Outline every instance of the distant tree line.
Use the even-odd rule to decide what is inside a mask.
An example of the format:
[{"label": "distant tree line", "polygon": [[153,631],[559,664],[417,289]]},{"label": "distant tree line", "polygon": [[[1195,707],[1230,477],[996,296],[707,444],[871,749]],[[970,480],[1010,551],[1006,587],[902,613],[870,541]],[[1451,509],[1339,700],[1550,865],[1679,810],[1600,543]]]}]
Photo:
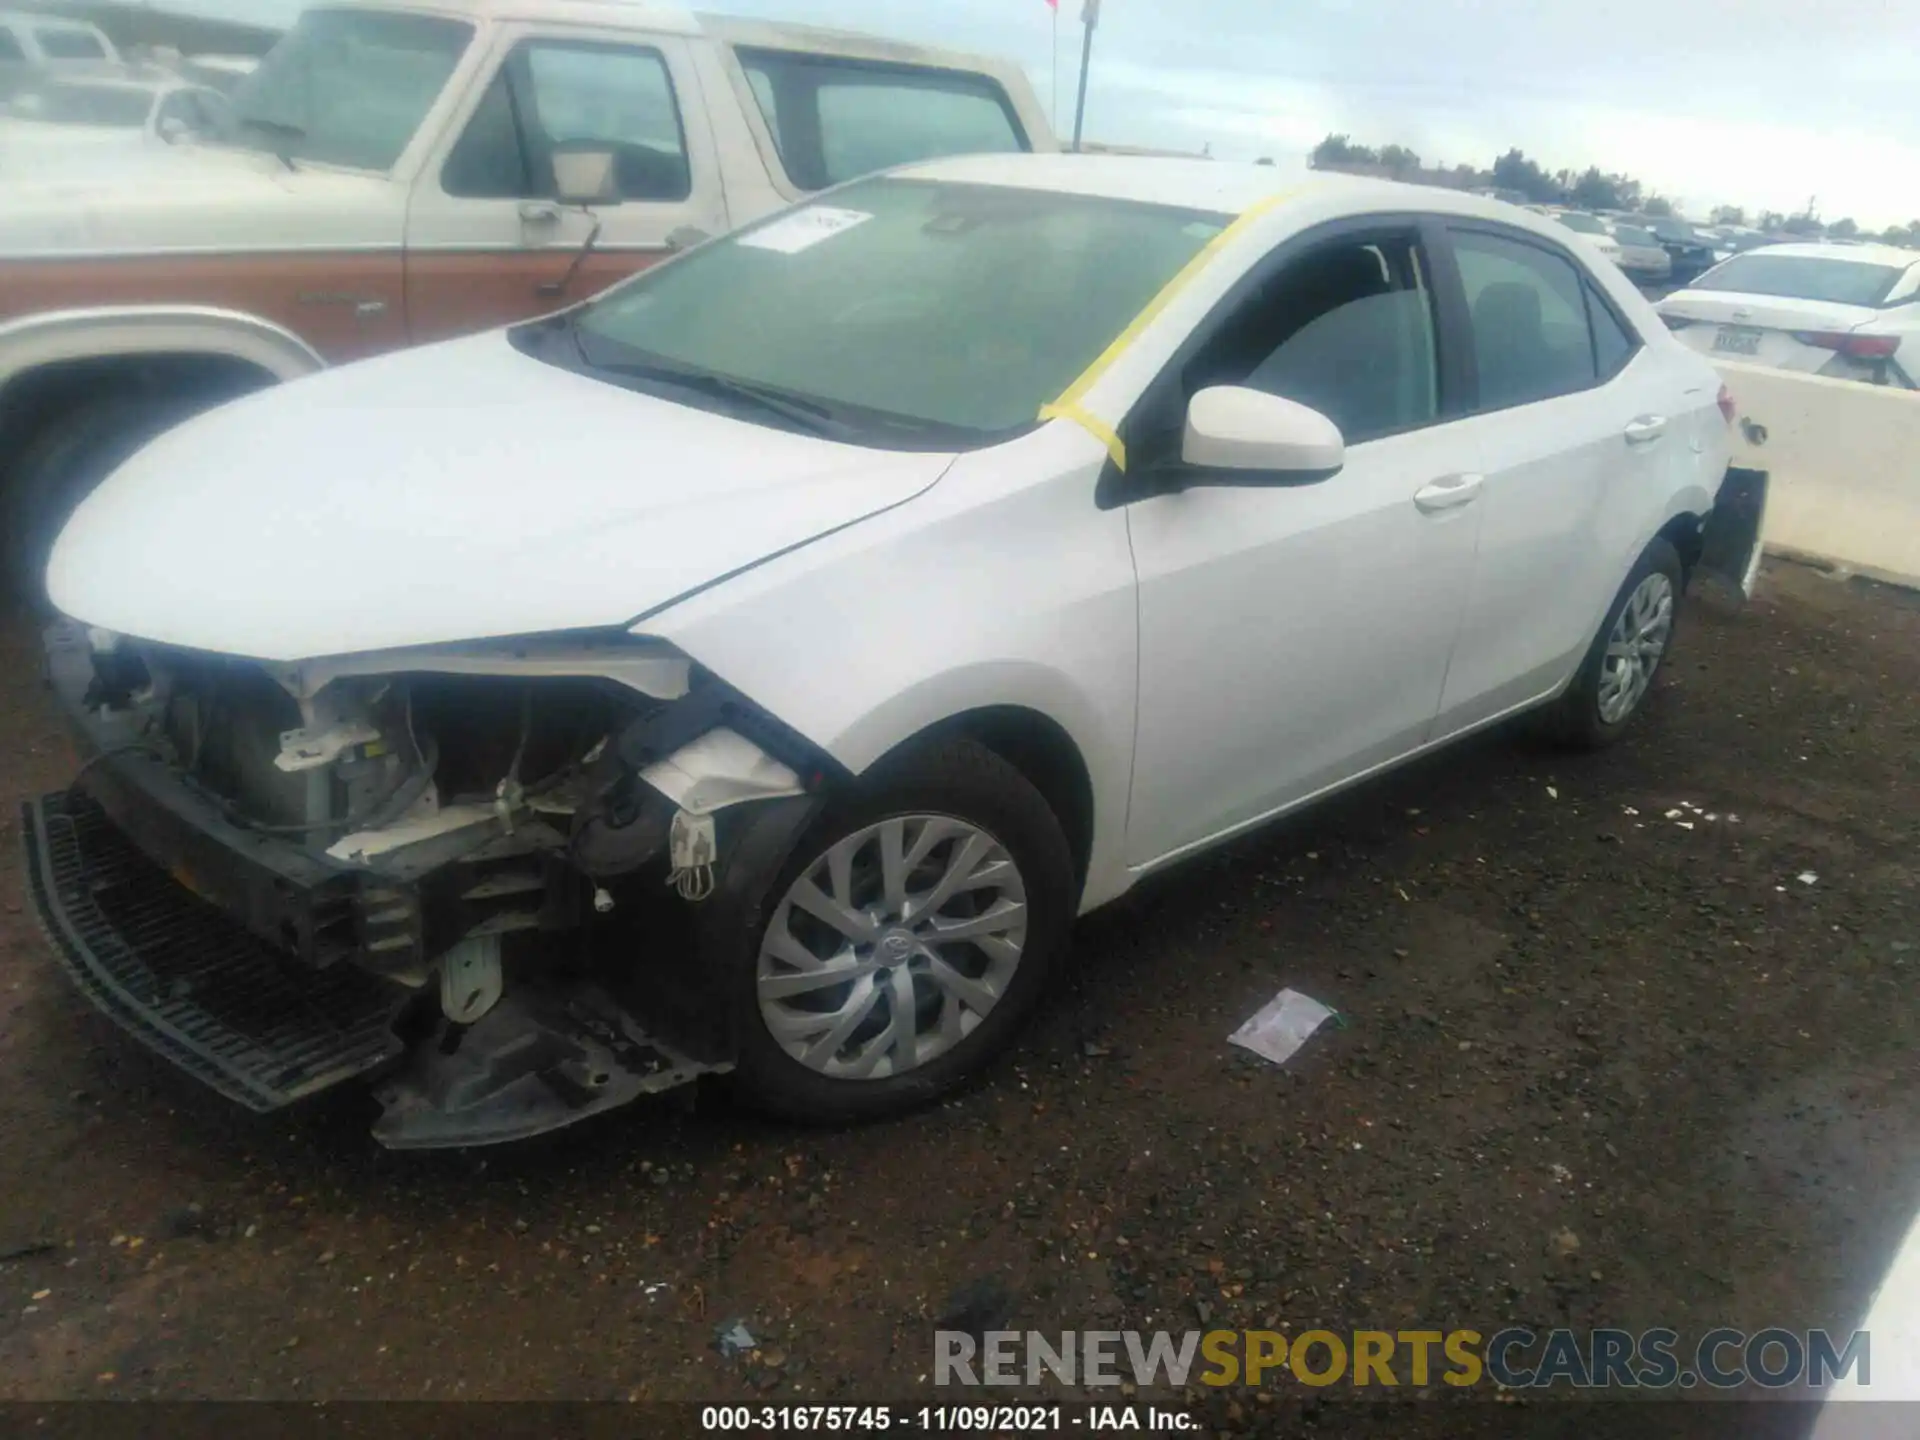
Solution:
[{"label": "distant tree line", "polygon": [[[1566,168],[1551,172],[1517,148],[1509,149],[1484,170],[1470,164],[1428,167],[1412,149],[1394,143],[1376,148],[1356,143],[1345,134],[1329,134],[1314,148],[1310,160],[1314,168],[1368,174],[1459,189],[1499,189],[1523,195],[1533,203],[1566,206],[1586,210],[1620,210],[1659,218],[1678,214],[1672,200],[1648,190],[1639,179],[1590,166],[1580,173]],[[1746,209],[1734,205],[1715,208],[1707,224],[1750,226],[1766,232],[1837,239],[1868,238],[1920,249],[1920,219],[1876,233],[1863,231],[1850,217],[1823,223],[1811,204],[1798,215],[1759,210],[1750,221]]]}]

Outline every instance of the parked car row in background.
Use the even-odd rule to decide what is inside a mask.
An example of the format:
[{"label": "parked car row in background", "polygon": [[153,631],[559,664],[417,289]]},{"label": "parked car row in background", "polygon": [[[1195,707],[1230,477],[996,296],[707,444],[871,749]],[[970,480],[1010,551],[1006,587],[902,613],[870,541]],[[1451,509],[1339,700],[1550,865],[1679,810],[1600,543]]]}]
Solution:
[{"label": "parked car row in background", "polygon": [[121,57],[113,42],[96,26],[69,18],[0,9],[0,101],[21,88],[64,71],[120,63]]},{"label": "parked car row in background", "polygon": [[167,49],[122,50],[96,26],[73,18],[20,11],[0,11],[0,176],[13,176],[52,164],[81,163],[101,150],[169,144],[219,135],[229,119],[226,95],[258,63],[250,56],[188,56]]}]

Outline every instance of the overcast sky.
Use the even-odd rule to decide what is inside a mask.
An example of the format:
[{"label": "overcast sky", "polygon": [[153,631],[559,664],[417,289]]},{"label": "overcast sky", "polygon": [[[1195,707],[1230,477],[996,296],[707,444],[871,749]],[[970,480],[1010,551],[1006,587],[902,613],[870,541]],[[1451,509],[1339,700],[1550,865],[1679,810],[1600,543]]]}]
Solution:
[{"label": "overcast sky", "polygon": [[[1813,196],[1823,219],[1849,215],[1872,229],[1920,217],[1920,0],[1104,0],[1091,75],[1086,134],[1094,140],[1211,150],[1217,157],[1297,159],[1332,130],[1366,144],[1406,143],[1429,161],[1487,163],[1516,143],[1550,170],[1592,164],[1633,174],[1701,219],[1714,203],[1797,211]],[[850,27],[1017,57],[1030,72],[1044,107],[1052,101],[1052,14],[1044,0],[706,0],[712,9]],[[1080,0],[1060,0],[1059,130],[1070,133],[1080,34]],[[161,0],[173,8],[283,22],[299,8],[296,0]]]}]

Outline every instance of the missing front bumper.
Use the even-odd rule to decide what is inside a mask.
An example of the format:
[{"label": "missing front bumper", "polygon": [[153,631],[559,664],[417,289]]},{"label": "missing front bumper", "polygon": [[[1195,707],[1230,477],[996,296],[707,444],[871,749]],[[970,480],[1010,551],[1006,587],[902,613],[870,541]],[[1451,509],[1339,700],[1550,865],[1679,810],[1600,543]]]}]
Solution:
[{"label": "missing front bumper", "polygon": [[455,1028],[443,1021],[409,1045],[400,1032],[415,993],[350,964],[316,970],[286,955],[195,894],[138,849],[91,798],[62,791],[23,806],[23,831],[32,901],[63,969],[89,1001],[148,1048],[225,1096],[258,1113],[276,1110],[355,1078],[389,1071],[377,1094],[386,1109],[373,1134],[390,1148],[433,1148],[500,1143],[542,1134],[729,1066],[696,1061],[656,1038],[598,988],[581,981],[517,986],[476,1025]]},{"label": "missing front bumper", "polygon": [[256,1111],[272,1111],[381,1066],[402,1054],[403,1044],[391,1026],[409,997],[404,989],[348,965],[317,971],[296,964],[187,889],[138,850],[91,799],[61,792],[22,807],[28,878],[38,915],[67,974],[95,1005],[144,1044],[224,1095]]}]

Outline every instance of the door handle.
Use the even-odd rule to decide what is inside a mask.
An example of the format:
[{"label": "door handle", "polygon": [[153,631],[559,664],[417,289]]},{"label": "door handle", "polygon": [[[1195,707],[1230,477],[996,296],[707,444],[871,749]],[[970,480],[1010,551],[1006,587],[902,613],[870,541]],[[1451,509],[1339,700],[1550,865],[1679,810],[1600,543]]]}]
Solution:
[{"label": "door handle", "polygon": [[524,224],[533,225],[546,225],[559,223],[560,215],[559,207],[554,204],[536,201],[522,201],[518,208],[519,217]]},{"label": "door handle", "polygon": [[1414,496],[1415,507],[1426,513],[1435,513],[1460,507],[1470,503],[1477,498],[1484,480],[1483,475],[1464,473],[1442,477],[1421,488]]},{"label": "door handle", "polygon": [[1665,416],[1651,415],[1638,416],[1624,428],[1623,434],[1627,443],[1632,445],[1645,444],[1660,438],[1664,433],[1667,422]]}]

